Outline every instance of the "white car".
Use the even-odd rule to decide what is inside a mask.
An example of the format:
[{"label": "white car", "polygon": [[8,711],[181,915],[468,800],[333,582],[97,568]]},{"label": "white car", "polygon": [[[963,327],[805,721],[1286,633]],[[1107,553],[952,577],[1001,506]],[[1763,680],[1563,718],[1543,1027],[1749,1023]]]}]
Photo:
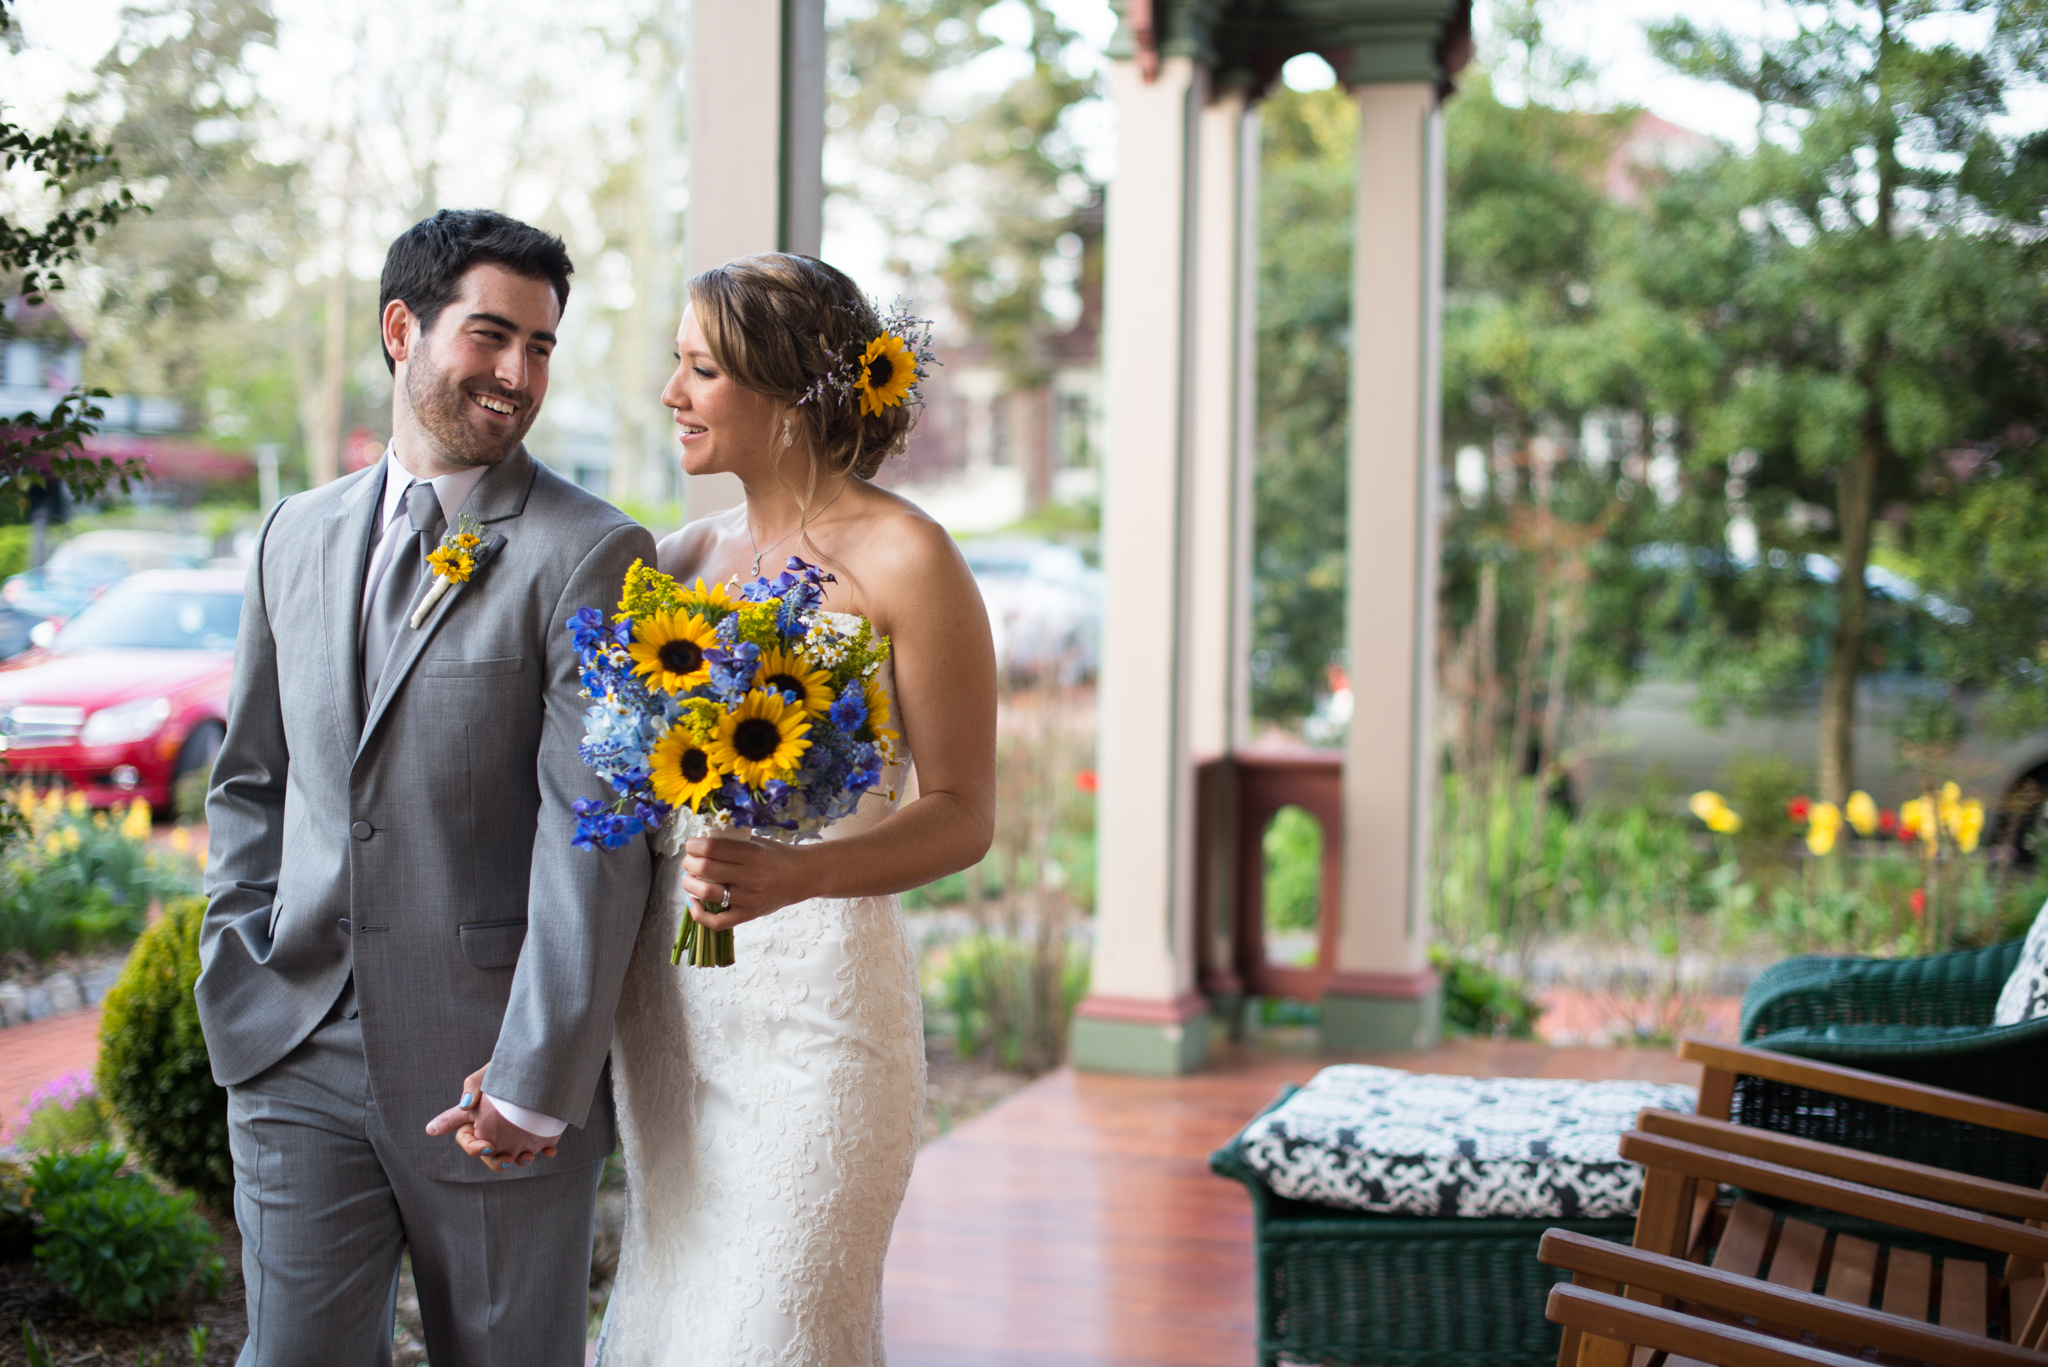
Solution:
[{"label": "white car", "polygon": [[1019,682],[1053,682],[1070,685],[1094,680],[1099,662],[1104,576],[1072,548],[1048,541],[1019,537],[988,537],[963,542],[960,548],[982,593],[989,616],[999,664],[1008,677]]}]

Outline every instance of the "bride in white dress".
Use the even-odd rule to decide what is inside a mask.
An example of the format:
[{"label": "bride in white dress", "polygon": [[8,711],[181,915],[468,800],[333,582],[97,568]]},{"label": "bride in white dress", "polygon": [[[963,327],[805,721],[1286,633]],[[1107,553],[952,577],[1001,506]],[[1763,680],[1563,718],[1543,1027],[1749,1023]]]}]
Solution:
[{"label": "bride in white dress", "polygon": [[[834,574],[826,608],[866,616],[894,643],[881,683],[902,743],[874,791],[818,844],[697,840],[663,860],[621,1001],[613,1062],[630,1201],[617,1280],[600,1343],[602,1367],[866,1366],[883,1362],[881,1298],[884,1254],[917,1148],[925,1078],[920,999],[913,955],[895,893],[975,863],[989,846],[993,816],[995,665],[984,607],[951,537],[910,503],[868,482],[885,458],[903,447],[913,404],[862,403],[859,389],[830,379],[841,357],[860,357],[882,325],[845,275],[811,258],[777,254],[741,259],[695,278],[678,338],[678,367],[661,398],[675,413],[687,474],[735,473],[747,491],[743,506],[690,524],[660,543],[659,568],[683,581],[749,579],[797,554]],[[735,967],[671,966],[683,892],[701,925],[735,929]],[[852,372],[885,401],[888,375],[872,367]]]}]

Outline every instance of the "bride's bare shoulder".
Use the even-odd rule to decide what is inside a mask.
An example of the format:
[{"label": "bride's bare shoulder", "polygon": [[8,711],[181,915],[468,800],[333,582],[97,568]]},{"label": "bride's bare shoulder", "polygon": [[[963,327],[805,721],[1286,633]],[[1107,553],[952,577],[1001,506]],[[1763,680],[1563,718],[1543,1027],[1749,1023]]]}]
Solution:
[{"label": "bride's bare shoulder", "polygon": [[965,563],[950,532],[914,503],[891,490],[870,486],[867,516],[874,534],[869,540],[872,560],[885,576],[915,578],[937,572],[965,574]]},{"label": "bride's bare shoulder", "polygon": [[657,544],[656,566],[664,573],[680,580],[687,580],[703,572],[726,530],[723,524],[731,520],[730,511],[713,514],[693,521],[661,538]]}]

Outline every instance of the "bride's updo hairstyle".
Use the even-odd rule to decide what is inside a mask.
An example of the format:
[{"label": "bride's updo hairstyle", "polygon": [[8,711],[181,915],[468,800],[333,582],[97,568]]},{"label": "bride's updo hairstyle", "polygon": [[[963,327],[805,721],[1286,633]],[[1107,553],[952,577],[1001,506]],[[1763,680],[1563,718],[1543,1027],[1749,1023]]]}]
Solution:
[{"label": "bride's updo hairstyle", "polygon": [[697,275],[689,283],[689,297],[713,359],[738,385],[793,407],[793,422],[827,471],[870,479],[889,456],[902,450],[915,418],[915,404],[902,403],[863,415],[858,394],[821,381],[860,353],[882,330],[882,321],[851,279],[840,270],[813,257],[784,253],[766,253],[737,259]]}]

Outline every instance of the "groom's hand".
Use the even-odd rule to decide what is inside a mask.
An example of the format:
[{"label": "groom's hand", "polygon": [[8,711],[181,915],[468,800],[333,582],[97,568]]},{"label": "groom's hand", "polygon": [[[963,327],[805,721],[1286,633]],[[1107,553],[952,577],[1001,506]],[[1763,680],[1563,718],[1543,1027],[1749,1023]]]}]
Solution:
[{"label": "groom's hand", "polygon": [[538,1137],[519,1127],[501,1115],[482,1089],[488,1065],[466,1078],[462,1096],[457,1105],[438,1115],[426,1125],[426,1133],[436,1136],[452,1134],[459,1147],[493,1171],[503,1172],[514,1166],[529,1166],[536,1157],[554,1157],[558,1151],[555,1141]]}]

